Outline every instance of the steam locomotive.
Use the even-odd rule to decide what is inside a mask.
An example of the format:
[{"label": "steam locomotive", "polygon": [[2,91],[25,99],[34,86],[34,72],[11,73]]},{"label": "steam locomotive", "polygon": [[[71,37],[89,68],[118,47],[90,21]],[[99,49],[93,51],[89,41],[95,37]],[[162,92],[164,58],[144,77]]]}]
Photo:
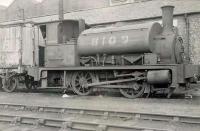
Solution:
[{"label": "steam locomotive", "polygon": [[[1,73],[2,89],[8,92],[13,92],[20,83],[24,83],[28,89],[43,88],[53,88],[55,87],[72,90],[79,95],[88,95],[100,89],[119,90],[122,95],[128,98],[134,98],[141,97],[146,94],[157,93],[167,94],[168,98],[174,93],[186,93],[193,88],[189,84],[198,82],[200,73],[200,66],[187,63],[184,59],[183,39],[178,34],[178,29],[173,26],[173,6],[164,6],[162,9],[162,26],[160,23],[130,24],[125,23],[104,27],[96,27],[90,28],[85,24],[84,20],[68,20],[40,23],[34,23],[34,25],[28,26],[22,23],[19,29],[22,34],[26,35],[26,39],[22,39],[22,35],[15,36],[15,41],[19,40],[12,49],[5,50],[4,45],[9,44],[5,39],[1,38],[2,47],[0,47],[1,64]],[[7,60],[15,58],[12,62]],[[13,57],[13,52],[15,53],[15,57]],[[32,36],[27,36],[28,33]]]}]

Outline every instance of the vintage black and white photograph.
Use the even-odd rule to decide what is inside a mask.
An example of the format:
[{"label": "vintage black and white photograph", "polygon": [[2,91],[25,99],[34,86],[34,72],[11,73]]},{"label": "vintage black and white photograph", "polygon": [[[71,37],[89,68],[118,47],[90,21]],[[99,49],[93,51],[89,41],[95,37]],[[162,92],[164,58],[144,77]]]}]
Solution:
[{"label": "vintage black and white photograph", "polygon": [[200,0],[0,0],[0,131],[200,131]]}]

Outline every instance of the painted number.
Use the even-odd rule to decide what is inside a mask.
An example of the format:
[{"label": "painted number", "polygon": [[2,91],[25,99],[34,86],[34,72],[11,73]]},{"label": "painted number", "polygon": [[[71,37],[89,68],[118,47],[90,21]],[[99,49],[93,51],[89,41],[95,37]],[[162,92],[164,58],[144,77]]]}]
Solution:
[{"label": "painted number", "polygon": [[97,46],[98,44],[99,38],[93,38],[92,40],[92,44],[93,46]]},{"label": "painted number", "polygon": [[117,40],[116,41],[116,37],[115,36],[111,36],[109,39],[108,43],[110,44],[108,45],[115,45]]},{"label": "painted number", "polygon": [[123,44],[127,44],[129,41],[129,37],[127,36],[121,36],[121,39]]},{"label": "painted number", "polygon": [[112,36],[108,37],[101,37],[103,38],[100,37],[92,38],[92,46],[98,46],[98,44],[102,44],[103,46],[107,44],[107,43],[112,46],[113,45],[117,44],[115,43],[123,44],[127,44],[129,41],[129,36],[122,36],[118,38],[120,38],[118,43],[117,39],[118,40],[119,39],[115,36]]}]

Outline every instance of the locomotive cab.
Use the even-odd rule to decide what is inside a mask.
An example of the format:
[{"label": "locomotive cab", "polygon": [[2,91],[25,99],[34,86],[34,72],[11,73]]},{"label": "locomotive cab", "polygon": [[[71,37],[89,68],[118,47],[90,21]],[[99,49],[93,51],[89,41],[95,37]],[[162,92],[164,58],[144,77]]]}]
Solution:
[{"label": "locomotive cab", "polygon": [[[40,47],[44,47],[44,60],[44,67],[55,67],[78,66],[79,64],[77,52],[76,50],[77,46],[76,42],[80,33],[85,29],[85,24],[83,20],[66,20],[62,21],[45,23],[39,24],[39,28],[40,34],[38,34],[43,36],[41,37],[40,35],[40,44],[39,42]],[[39,58],[40,58],[39,60],[41,60],[41,56],[42,53],[38,53],[40,54]],[[43,62],[38,62],[41,63]]]}]

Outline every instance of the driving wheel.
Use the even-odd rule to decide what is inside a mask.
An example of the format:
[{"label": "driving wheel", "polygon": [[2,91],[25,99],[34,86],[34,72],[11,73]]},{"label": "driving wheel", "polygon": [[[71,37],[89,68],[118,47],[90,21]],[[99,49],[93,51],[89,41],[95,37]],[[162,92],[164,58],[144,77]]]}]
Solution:
[{"label": "driving wheel", "polygon": [[92,88],[87,86],[89,85],[87,84],[90,84],[94,82],[95,78],[93,74],[89,72],[76,72],[72,77],[72,86],[73,90],[76,94],[84,96],[88,95],[92,92]]},{"label": "driving wheel", "polygon": [[144,93],[145,89],[145,85],[144,87],[143,83],[134,82],[131,82],[127,83],[123,83],[129,87],[130,88],[122,88],[120,89],[120,93],[124,96],[128,98],[134,99],[135,98],[141,97]]}]

